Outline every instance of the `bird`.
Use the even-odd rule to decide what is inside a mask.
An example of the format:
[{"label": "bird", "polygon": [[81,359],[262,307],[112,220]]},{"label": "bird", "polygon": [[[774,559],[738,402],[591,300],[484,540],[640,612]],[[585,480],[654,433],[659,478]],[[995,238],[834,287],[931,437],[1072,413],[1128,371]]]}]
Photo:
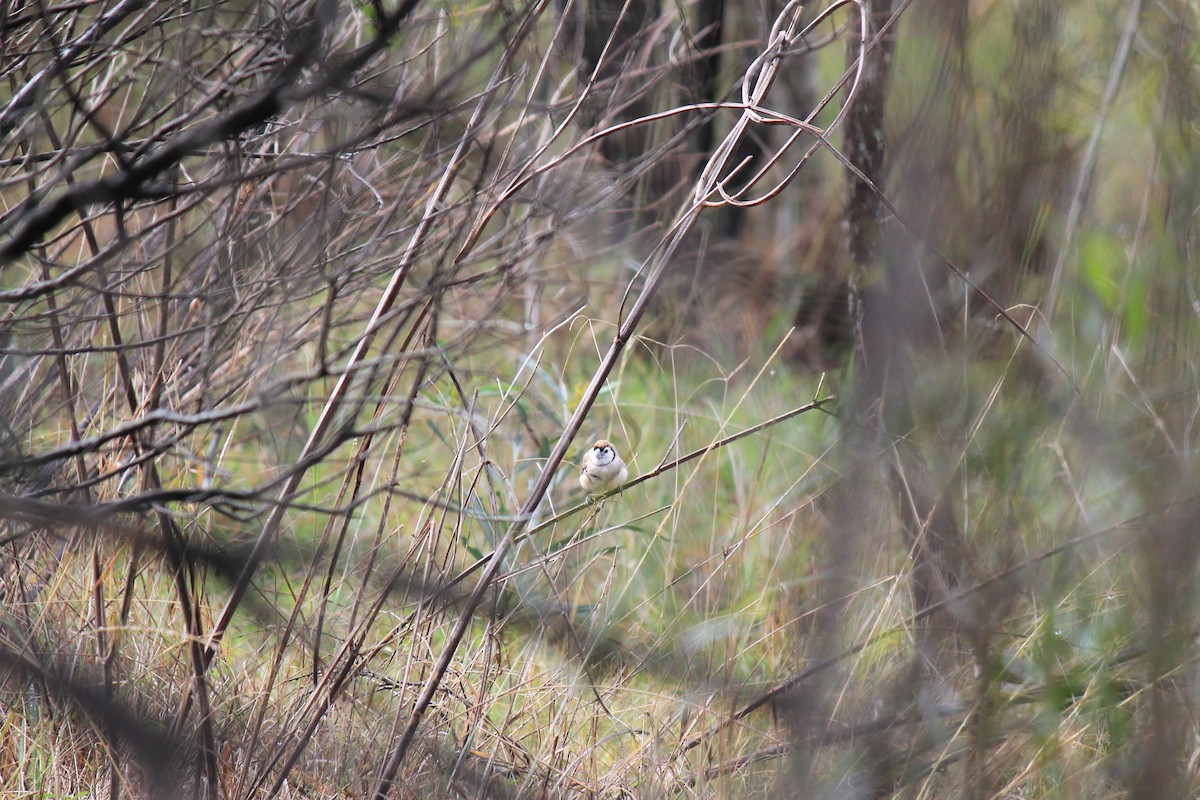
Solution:
[{"label": "bird", "polygon": [[625,483],[628,478],[628,470],[625,463],[609,441],[602,439],[595,442],[584,456],[579,481],[581,486],[589,496],[604,493]]}]

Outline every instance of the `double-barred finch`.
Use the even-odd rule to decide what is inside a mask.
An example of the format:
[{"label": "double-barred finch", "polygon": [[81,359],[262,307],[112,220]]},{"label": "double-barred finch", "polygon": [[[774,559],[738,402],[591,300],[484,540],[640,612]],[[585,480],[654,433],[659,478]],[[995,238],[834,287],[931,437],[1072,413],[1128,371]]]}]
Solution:
[{"label": "double-barred finch", "polygon": [[582,487],[588,495],[601,494],[625,483],[629,477],[626,465],[608,440],[598,440],[584,456],[579,480]]}]

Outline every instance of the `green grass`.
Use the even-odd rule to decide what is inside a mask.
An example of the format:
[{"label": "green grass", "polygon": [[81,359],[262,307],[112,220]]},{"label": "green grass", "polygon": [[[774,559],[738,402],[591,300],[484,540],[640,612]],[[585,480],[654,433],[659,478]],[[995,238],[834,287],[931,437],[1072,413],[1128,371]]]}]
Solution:
[{"label": "green grass", "polygon": [[[350,93],[290,109],[286,129],[220,143],[237,157],[188,156],[189,194],[173,225],[156,199],[123,210],[130,247],[55,293],[10,301],[0,361],[1,401],[3,461],[44,453],[143,417],[155,387],[180,417],[1,477],[0,794],[18,797],[104,796],[115,774],[125,796],[151,795],[153,770],[165,767],[184,789],[199,780],[206,724],[215,734],[218,791],[226,797],[366,796],[396,744],[491,554],[510,533],[519,538],[469,619],[400,770],[396,797],[502,795],[709,798],[807,794],[1053,798],[1169,795],[1161,781],[1193,781],[1200,721],[1193,698],[1197,400],[1192,51],[1160,4],[1147,9],[1127,77],[1104,124],[1089,201],[1074,231],[1062,227],[1123,15],[986,3],[963,7],[964,50],[920,3],[901,29],[888,111],[895,163],[884,184],[926,242],[897,235],[894,269],[925,269],[920,306],[938,305],[936,330],[902,334],[879,416],[854,414],[866,356],[821,376],[791,360],[792,282],[842,281],[850,270],[839,247],[843,167],[819,156],[811,179],[762,207],[741,241],[717,243],[711,227],[677,255],[678,276],[625,350],[530,522],[516,519],[643,281],[635,267],[667,221],[618,207],[640,164],[584,152],[493,208],[521,161],[545,144],[541,166],[581,134],[564,123],[581,75],[568,55],[544,51],[555,26],[541,19],[480,116],[445,201],[409,268],[403,255],[495,63],[491,9],[423,17],[395,38],[382,62]],[[289,475],[394,269],[405,282],[335,418],[330,449],[310,465],[204,678],[211,719],[202,720],[184,604],[209,636]],[[6,211],[42,179],[66,186],[30,155],[95,140],[100,128],[58,94],[25,138],[3,152]],[[914,534],[908,513],[926,487],[962,533],[964,570],[927,611],[914,606],[927,527]],[[597,437],[612,440],[641,483],[589,504],[577,482],[580,456]],[[102,519],[29,515],[14,500],[60,504],[70,513],[156,488],[237,492],[238,499],[172,498]],[[92,254],[73,219],[71,249],[41,248],[2,269],[6,291],[67,271]],[[159,63],[133,36],[108,55],[140,54],[124,119],[165,119],[150,104]],[[1037,347],[969,293],[925,245],[937,246],[1030,330]],[[243,160],[260,166],[259,137],[310,153],[283,173],[242,176]],[[800,99],[808,80],[827,90],[845,68],[842,47],[826,48],[788,90]],[[231,66],[216,114],[266,79]],[[169,519],[195,551],[177,576],[164,543]],[[398,110],[405,113],[331,157],[311,154]],[[434,65],[462,107],[423,108]],[[362,5],[338,30],[340,52],[377,22]],[[206,27],[205,69],[243,50]],[[171,85],[196,103],[225,79],[213,72]],[[1066,253],[1056,305],[1047,304],[1060,247]],[[116,157],[79,168],[79,181],[116,167]],[[106,64],[92,59],[77,83],[99,82]],[[114,323],[128,344],[120,364],[110,346]],[[827,405],[780,421],[787,412],[836,395]],[[179,763],[146,756],[169,742]],[[117,318],[106,319],[101,291],[113,293]],[[867,288],[889,291],[882,266]]]}]

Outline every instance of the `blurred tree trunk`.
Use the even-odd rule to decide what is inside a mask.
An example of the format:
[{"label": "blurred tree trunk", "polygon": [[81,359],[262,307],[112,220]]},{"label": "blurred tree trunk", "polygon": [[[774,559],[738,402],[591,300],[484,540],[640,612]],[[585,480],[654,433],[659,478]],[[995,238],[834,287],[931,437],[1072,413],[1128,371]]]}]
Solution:
[{"label": "blurred tree trunk", "polygon": [[[577,79],[585,86],[595,80],[590,96],[583,106],[582,122],[590,128],[630,121],[651,113],[655,105],[649,95],[654,83],[643,74],[653,66],[647,47],[651,26],[659,15],[657,0],[577,0],[564,5],[570,41],[575,42]],[[604,137],[599,144],[600,153],[613,164],[625,164],[644,155],[652,140],[650,125],[633,125],[618,134]]]},{"label": "blurred tree trunk", "polygon": [[[895,29],[891,29],[866,53],[862,84],[846,122],[845,145],[847,156],[873,185],[850,173],[845,223],[853,271],[850,304],[860,306],[858,313],[859,350],[850,437],[857,454],[850,457],[868,459],[861,467],[873,463],[869,455],[879,447],[893,452],[889,473],[912,560],[911,590],[916,611],[924,610],[945,599],[958,584],[965,554],[955,514],[920,453],[904,440],[913,425],[907,401],[910,350],[919,346],[923,294],[919,264],[907,256],[911,249],[885,231],[882,205],[878,191],[885,191],[887,146],[883,117],[890,84]],[[873,39],[892,16],[893,0],[874,0],[869,4]],[[880,430],[885,437],[894,437],[894,443],[880,442],[868,430]],[[857,47],[852,47],[851,58],[857,56]]]},{"label": "blurred tree trunk", "polygon": [[[722,61],[720,50],[724,35],[725,0],[698,0],[694,22],[696,49],[695,61],[692,65],[692,94],[696,103],[715,102],[720,99],[721,94],[718,80]],[[697,130],[695,138],[695,151],[703,156],[711,152],[717,140],[715,127],[717,116],[709,113]]]},{"label": "blurred tree trunk", "polygon": [[[1129,797],[1137,800],[1195,796],[1194,744],[1197,680],[1195,671],[1179,667],[1196,661],[1196,588],[1200,549],[1196,536],[1200,521],[1195,502],[1195,461],[1183,456],[1170,442],[1192,440],[1197,400],[1194,394],[1180,402],[1154,402],[1164,437],[1156,437],[1140,488],[1145,507],[1167,509],[1149,520],[1138,539],[1145,578],[1141,602],[1145,610],[1146,680],[1150,692],[1148,711],[1140,722],[1140,744],[1128,772]],[[1157,367],[1184,362],[1189,344],[1194,348],[1195,320],[1200,314],[1196,259],[1198,239],[1196,213],[1200,200],[1196,177],[1200,172],[1200,151],[1195,140],[1200,124],[1200,83],[1196,78],[1197,19],[1193,4],[1171,0],[1144,10],[1143,39],[1152,43],[1160,76],[1156,105],[1161,121],[1154,143],[1154,165],[1146,168],[1158,184],[1147,195],[1151,227],[1161,226],[1161,238],[1157,244],[1155,288],[1149,290],[1159,298],[1149,306],[1162,308],[1164,320],[1147,344],[1149,362]],[[1135,295],[1124,299],[1125,304],[1143,300]]]}]

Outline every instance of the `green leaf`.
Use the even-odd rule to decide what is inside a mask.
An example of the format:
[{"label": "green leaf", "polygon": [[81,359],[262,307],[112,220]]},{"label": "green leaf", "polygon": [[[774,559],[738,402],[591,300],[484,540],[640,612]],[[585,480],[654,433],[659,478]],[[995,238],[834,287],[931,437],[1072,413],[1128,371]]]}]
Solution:
[{"label": "green leaf", "polygon": [[1114,238],[1100,234],[1092,234],[1083,239],[1080,250],[1080,262],[1081,274],[1088,288],[1111,310],[1118,310],[1121,299],[1121,292],[1119,276],[1125,265],[1125,258],[1121,246]]}]

